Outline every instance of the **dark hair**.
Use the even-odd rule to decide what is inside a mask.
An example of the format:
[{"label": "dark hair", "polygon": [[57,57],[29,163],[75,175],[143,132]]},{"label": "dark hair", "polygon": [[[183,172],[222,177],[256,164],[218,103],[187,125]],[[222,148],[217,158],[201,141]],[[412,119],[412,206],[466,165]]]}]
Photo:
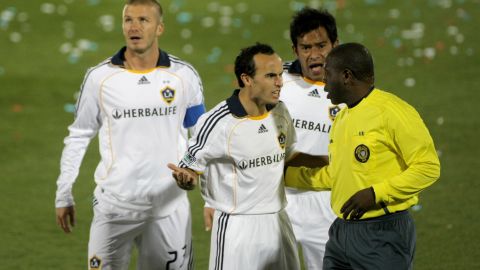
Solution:
[{"label": "dark hair", "polygon": [[138,4],[143,5],[152,5],[156,7],[159,13],[160,22],[162,21],[163,17],[163,9],[161,5],[158,1],[154,0],[126,0],[125,3],[125,5],[134,5]]},{"label": "dark hair", "polygon": [[319,10],[307,7],[304,7],[294,15],[290,24],[290,37],[293,44],[296,48],[298,39],[302,37],[309,32],[316,29],[320,27],[324,27],[330,40],[333,45],[337,39],[337,33],[336,20],[327,10],[323,9]]},{"label": "dark hair", "polygon": [[358,43],[345,43],[333,48],[327,57],[328,66],[338,71],[342,71],[346,69],[350,70],[355,78],[361,81],[372,83],[374,82],[374,66],[373,59],[370,53],[367,48],[363,45]]},{"label": "dark hair", "polygon": [[234,69],[237,80],[240,87],[244,87],[244,83],[241,79],[241,74],[246,74],[251,77],[255,76],[256,70],[254,59],[253,59],[255,55],[260,54],[273,55],[275,52],[271,46],[266,44],[259,43],[257,42],[256,44],[242,49],[238,55],[235,60],[235,65]]}]

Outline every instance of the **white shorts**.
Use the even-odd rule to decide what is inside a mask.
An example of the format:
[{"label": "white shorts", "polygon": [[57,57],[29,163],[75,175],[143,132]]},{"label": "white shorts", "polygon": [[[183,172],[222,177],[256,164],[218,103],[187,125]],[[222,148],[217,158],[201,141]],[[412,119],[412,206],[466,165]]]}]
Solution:
[{"label": "white shorts", "polygon": [[287,199],[288,203],[285,209],[287,212],[292,223],[293,230],[296,238],[302,249],[304,264],[307,270],[318,270],[322,269],[325,246],[328,239],[328,231],[332,223],[337,217],[331,208],[330,195],[331,191],[308,191],[304,192],[300,191],[292,191],[287,188]]},{"label": "white shorts", "polygon": [[111,207],[98,204],[94,208],[94,217],[91,225],[88,252],[88,269],[115,270],[124,270],[128,269],[132,250],[134,243],[138,250],[138,256],[137,269],[141,270],[160,269],[175,269],[182,270],[193,269],[193,254],[191,234],[191,219],[189,202],[186,198],[180,203],[175,211],[170,215],[162,218],[148,217],[139,218],[138,213],[121,211],[115,213]]},{"label": "white shorts", "polygon": [[209,265],[210,270],[293,270],[300,269],[299,261],[295,239],[290,222],[287,215],[283,209],[279,213],[256,215],[232,215],[224,213],[220,211],[215,211],[211,239],[211,243]]}]

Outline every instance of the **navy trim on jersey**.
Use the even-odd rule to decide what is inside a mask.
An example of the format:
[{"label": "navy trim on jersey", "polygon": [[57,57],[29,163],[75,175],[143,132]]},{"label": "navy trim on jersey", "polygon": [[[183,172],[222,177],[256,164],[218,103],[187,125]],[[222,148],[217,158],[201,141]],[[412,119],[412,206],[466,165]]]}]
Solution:
[{"label": "navy trim on jersey", "polygon": [[209,115],[205,122],[200,129],[196,137],[197,140],[195,144],[189,147],[188,151],[191,155],[195,156],[196,152],[203,148],[211,132],[214,128],[217,123],[224,117],[230,114],[230,112],[227,105],[222,106],[213,113]]},{"label": "navy trim on jersey", "polygon": [[289,73],[293,74],[297,74],[303,76],[302,72],[301,65],[298,59],[294,61],[289,63],[285,63],[284,65],[284,69],[288,70]]},{"label": "navy trim on jersey", "polygon": [[189,128],[195,125],[198,119],[206,110],[204,105],[203,103],[192,107],[187,108],[185,116],[183,123],[183,125],[185,128]]},{"label": "navy trim on jersey", "polygon": [[[240,91],[241,90],[237,89],[233,92],[232,96],[227,99],[226,102],[228,106],[231,113],[236,117],[240,118],[248,116],[248,115],[244,108],[239,99],[239,93]],[[271,105],[269,103],[266,107],[268,112],[269,111],[275,107],[275,105]]]},{"label": "navy trim on jersey", "polygon": [[215,270],[221,270],[223,269],[224,249],[226,232],[228,221],[230,215],[225,213],[222,213],[219,218],[218,220],[217,235],[217,249],[215,263]]},{"label": "navy trim on jersey", "polygon": [[91,73],[95,70],[106,64],[108,64],[108,60],[109,59],[105,60],[96,66],[88,69],[83,81],[80,87],[79,95],[76,103],[74,115],[74,118],[76,118],[78,110],[79,106],[80,108],[80,103],[82,99],[83,94],[85,85]]},{"label": "navy trim on jersey", "polygon": [[[124,66],[125,56],[126,47],[122,47],[113,57],[112,55],[111,62],[112,64],[120,66]],[[171,63],[170,62],[169,54],[159,49],[159,58],[158,58],[156,66],[159,67],[170,67]]]}]

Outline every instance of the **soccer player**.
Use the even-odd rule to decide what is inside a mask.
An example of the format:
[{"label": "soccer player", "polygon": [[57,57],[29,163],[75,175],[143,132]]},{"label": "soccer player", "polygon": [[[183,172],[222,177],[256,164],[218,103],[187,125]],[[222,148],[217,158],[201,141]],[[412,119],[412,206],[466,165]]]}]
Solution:
[{"label": "soccer player", "polygon": [[[338,43],[335,18],[326,10],[318,10],[306,7],[301,10],[294,15],[290,25],[290,33],[293,51],[297,59],[284,65],[285,71],[283,75],[284,81],[280,99],[285,103],[292,117],[297,136],[296,151],[316,156],[321,156],[327,161],[329,136],[333,120],[340,107],[331,103],[326,97],[323,80],[324,70],[323,66],[327,55]],[[315,270],[322,269],[325,246],[328,239],[328,230],[335,217],[330,205],[330,191],[317,192],[287,188],[287,197],[288,203],[286,210],[290,218],[297,241],[302,247],[303,258],[306,269]],[[315,163],[308,166],[320,166]],[[304,162],[297,165],[306,165]]]},{"label": "soccer player", "polygon": [[286,186],[315,190],[328,189],[332,191],[331,201],[332,207],[337,217],[330,229],[323,265],[323,269],[412,269],[416,238],[414,223],[408,211],[410,207],[418,202],[418,193],[428,187],[438,179],[440,172],[440,165],[433,141],[422,119],[414,108],[396,96],[378,89],[374,87],[374,67],[373,60],[369,52],[363,45],[355,43],[347,43],[334,48],[327,57],[325,64],[325,90],[333,104],[345,103],[347,106],[336,117],[330,135],[329,154],[330,164],[322,168],[288,167],[286,175]]},{"label": "soccer player", "polygon": [[208,205],[215,209],[211,242],[209,269],[248,270],[262,270],[267,269],[290,270],[299,269],[299,262],[295,239],[289,219],[284,209],[286,202],[283,180],[284,162],[292,156],[294,147],[295,135],[290,116],[284,104],[279,101],[283,70],[281,60],[269,45],[258,44],[242,49],[235,61],[235,73],[240,89],[235,91],[231,97],[220,103],[200,118],[195,134],[190,141],[188,150],[178,167],[172,164],[169,165],[180,187],[191,190],[197,183],[200,174],[201,192]]},{"label": "soccer player", "polygon": [[126,46],[102,63],[88,70],[81,88],[81,94],[78,100],[74,122],[69,128],[69,134],[66,138],[61,160],[61,172],[57,181],[56,204],[57,223],[67,233],[71,232],[71,226],[75,226],[75,212],[72,188],[89,142],[98,132],[101,159],[95,172],[95,187],[93,203],[94,216],[91,226],[88,253],[89,269],[128,269],[131,251],[134,244],[139,251],[137,269],[191,269],[193,261],[191,238],[191,224],[190,207],[186,192],[178,187],[173,180],[170,170],[166,167],[167,163],[178,162],[187,148],[187,129],[193,126],[204,111],[202,83],[195,69],[187,63],[158,48],[158,38],[163,34],[162,8],[156,0],[128,0],[123,10],[123,30]]}]

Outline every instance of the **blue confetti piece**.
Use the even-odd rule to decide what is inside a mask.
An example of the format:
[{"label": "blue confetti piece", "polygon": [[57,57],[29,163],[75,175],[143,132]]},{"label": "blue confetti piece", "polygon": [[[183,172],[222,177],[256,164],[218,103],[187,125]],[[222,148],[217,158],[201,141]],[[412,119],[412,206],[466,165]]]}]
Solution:
[{"label": "blue confetti piece", "polygon": [[193,17],[191,13],[187,12],[180,12],[177,16],[176,18],[179,23],[185,24],[191,22]]},{"label": "blue confetti piece", "polygon": [[75,111],[75,105],[70,103],[68,103],[64,105],[64,108],[65,112],[70,113],[74,113]]}]

